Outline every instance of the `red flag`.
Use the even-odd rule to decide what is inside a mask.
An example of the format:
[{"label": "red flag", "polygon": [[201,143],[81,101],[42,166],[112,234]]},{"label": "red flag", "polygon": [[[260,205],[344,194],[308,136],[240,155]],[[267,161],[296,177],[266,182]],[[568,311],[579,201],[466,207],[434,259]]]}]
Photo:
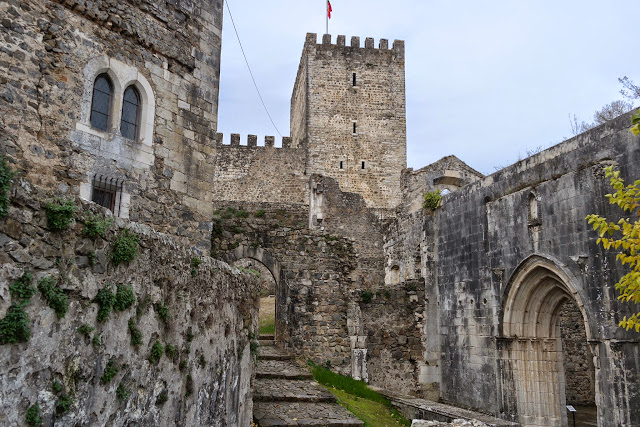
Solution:
[{"label": "red flag", "polygon": [[329,20],[331,18],[331,14],[332,10],[331,4],[329,0],[327,0],[327,11]]}]

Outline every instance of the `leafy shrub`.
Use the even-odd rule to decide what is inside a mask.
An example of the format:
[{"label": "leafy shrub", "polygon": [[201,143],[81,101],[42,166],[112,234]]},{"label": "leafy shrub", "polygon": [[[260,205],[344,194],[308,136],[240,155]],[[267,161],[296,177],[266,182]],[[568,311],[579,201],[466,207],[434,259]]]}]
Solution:
[{"label": "leafy shrub", "polygon": [[163,405],[168,399],[168,391],[165,389],[159,394],[156,400],[156,405]]},{"label": "leafy shrub", "polygon": [[221,213],[221,217],[224,219],[229,219],[233,217],[236,213],[236,209],[232,208],[233,207],[228,207]]},{"label": "leafy shrub", "polygon": [[122,311],[130,307],[134,304],[136,300],[134,292],[130,285],[117,284],[116,286],[117,288],[113,305],[113,309],[117,311]]},{"label": "leafy shrub", "polygon": [[115,302],[115,296],[108,287],[99,290],[96,296],[93,301],[99,305],[99,309],[97,314],[97,318],[98,322],[104,322],[108,318],[112,308]]},{"label": "leafy shrub", "polygon": [[103,385],[109,384],[115,375],[119,372],[119,368],[116,364],[115,360],[112,357],[107,363],[107,364],[100,379],[100,384]]},{"label": "leafy shrub", "polygon": [[68,309],[68,298],[62,289],[57,286],[56,279],[52,276],[40,278],[38,284],[38,288],[49,305],[55,312],[58,318],[64,318]]},{"label": "leafy shrub", "polygon": [[31,333],[30,328],[30,319],[24,308],[27,304],[25,302],[15,303],[14,301],[7,311],[5,317],[0,322],[0,344],[10,344],[29,341]]},{"label": "leafy shrub", "polygon": [[56,407],[56,411],[60,414],[62,414],[68,412],[74,402],[74,399],[69,396],[65,394],[61,395],[57,402]]},{"label": "leafy shrub", "polygon": [[166,355],[169,359],[174,360],[177,358],[178,354],[178,350],[176,346],[170,344],[166,344],[164,350],[164,351]]},{"label": "leafy shrub", "polygon": [[180,361],[179,365],[179,369],[180,371],[184,371],[187,367],[188,363],[187,360],[184,359]]},{"label": "leafy shrub", "polygon": [[45,208],[48,226],[52,231],[61,231],[67,229],[73,219],[73,215],[76,209],[72,199],[61,199],[48,203]]},{"label": "leafy shrub", "polygon": [[8,214],[9,206],[9,195],[11,183],[14,176],[13,171],[10,169],[5,160],[4,157],[0,156],[0,218],[4,217]]},{"label": "leafy shrub", "polygon": [[152,364],[157,365],[159,362],[163,354],[164,349],[161,343],[157,340],[156,340],[151,349],[150,355],[149,359]]},{"label": "leafy shrub", "polygon": [[170,316],[168,307],[165,303],[164,301],[156,304],[155,307],[157,313],[160,318],[165,324],[167,323]]},{"label": "leafy shrub", "polygon": [[56,394],[60,393],[62,391],[63,387],[61,383],[59,381],[55,380],[52,385],[52,391]]},{"label": "leafy shrub", "polygon": [[99,347],[102,345],[100,335],[96,334],[95,334],[92,340],[92,346],[95,347]]},{"label": "leafy shrub", "polygon": [[198,257],[193,257],[191,260],[191,272],[192,276],[196,276],[198,272],[198,269],[201,263],[202,263],[202,259]]},{"label": "leafy shrub", "polygon": [[80,326],[77,330],[77,332],[84,336],[85,338],[89,338],[91,333],[94,329],[94,328],[89,325],[85,323],[84,324]]},{"label": "leafy shrub", "polygon": [[25,417],[26,424],[30,426],[42,426],[42,420],[40,416],[40,406],[36,403],[29,407],[26,412]]},{"label": "leafy shrub", "polygon": [[198,365],[202,368],[206,367],[207,362],[203,354],[201,354],[199,358]]},{"label": "leafy shrub", "polygon": [[89,211],[84,218],[84,222],[83,235],[92,238],[100,237],[105,238],[106,236],[106,232],[113,222],[112,218],[107,218],[100,215],[95,215]]},{"label": "leafy shrub", "polygon": [[362,302],[365,303],[370,303],[372,300],[373,296],[373,292],[367,291],[362,291],[361,294]]},{"label": "leafy shrub", "polygon": [[261,210],[256,211],[254,214],[255,217],[260,218],[264,217],[266,212],[264,212],[266,211],[261,209]]},{"label": "leafy shrub", "polygon": [[424,194],[424,198],[423,207],[426,209],[436,210],[437,208],[441,206],[442,197],[439,191],[432,191]]},{"label": "leafy shrub", "polygon": [[121,401],[125,401],[128,397],[129,393],[125,386],[124,386],[122,382],[117,386],[116,393],[117,398]]},{"label": "leafy shrub", "polygon": [[143,335],[141,331],[137,328],[135,322],[133,318],[131,318],[128,323],[128,327],[131,335],[131,344],[136,347],[137,347],[142,344],[142,339]]},{"label": "leafy shrub", "polygon": [[123,262],[129,262],[133,260],[137,254],[139,246],[139,237],[134,233],[126,229],[121,231],[115,239],[113,243],[111,259],[113,263],[117,265]]},{"label": "leafy shrub", "polygon": [[236,217],[239,218],[247,218],[249,215],[250,214],[246,211],[242,209],[240,209],[240,210],[236,212]]},{"label": "leafy shrub", "polygon": [[36,291],[35,287],[31,286],[32,278],[31,274],[28,272],[24,272],[23,274],[17,281],[10,285],[9,290],[12,297],[16,298],[21,301],[28,302],[33,295]]}]

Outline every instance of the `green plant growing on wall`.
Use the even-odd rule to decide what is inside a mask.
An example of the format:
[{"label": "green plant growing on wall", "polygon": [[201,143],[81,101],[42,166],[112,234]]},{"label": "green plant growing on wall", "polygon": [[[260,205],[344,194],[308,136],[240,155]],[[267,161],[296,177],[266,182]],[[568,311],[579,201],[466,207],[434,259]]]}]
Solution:
[{"label": "green plant growing on wall", "polygon": [[130,333],[131,337],[130,341],[133,346],[135,347],[139,347],[142,343],[143,334],[142,333],[137,327],[135,323],[134,318],[131,318],[128,322],[128,326]]},{"label": "green plant growing on wall", "polygon": [[191,260],[191,275],[195,277],[198,273],[199,266],[203,263],[202,259],[198,257],[193,257]]},{"label": "green plant growing on wall", "polygon": [[264,217],[266,213],[265,210],[261,209],[254,213],[254,216],[258,218],[262,218]]},{"label": "green plant growing on wall", "polygon": [[241,208],[236,213],[236,217],[239,218],[248,218],[249,214],[248,212]]},{"label": "green plant growing on wall", "polygon": [[157,365],[159,362],[163,354],[164,349],[160,341],[156,340],[151,349],[149,359],[152,364]]},{"label": "green plant growing on wall", "polygon": [[125,310],[134,305],[136,300],[134,292],[131,285],[117,284],[116,287],[116,293],[114,299],[113,305],[113,309],[117,311],[121,311]]},{"label": "green plant growing on wall", "polygon": [[36,427],[37,426],[41,426],[43,422],[41,418],[41,411],[39,406],[36,402],[35,404],[29,407],[26,412],[25,416],[25,420],[27,425]]},{"label": "green plant growing on wall", "polygon": [[25,271],[22,276],[9,286],[10,293],[12,297],[17,299],[18,301],[29,302],[30,298],[34,295],[36,291],[35,287],[31,286],[32,279],[32,275],[28,272]]},{"label": "green plant growing on wall", "polygon": [[8,213],[9,210],[10,200],[9,196],[11,184],[14,174],[7,164],[4,157],[0,155],[0,219],[5,217]]},{"label": "green plant growing on wall", "polygon": [[435,210],[441,206],[442,198],[440,192],[433,190],[435,191],[428,192],[424,194],[423,208],[428,209]]},{"label": "green plant growing on wall", "polygon": [[63,389],[63,387],[61,383],[59,381],[55,380],[52,385],[52,391],[56,394],[60,393]]},{"label": "green plant growing on wall", "polygon": [[156,405],[160,406],[167,402],[168,398],[168,391],[165,389],[159,394],[156,400]]},{"label": "green plant growing on wall", "polygon": [[125,262],[129,262],[133,260],[137,254],[139,247],[139,236],[127,229],[123,229],[114,240],[112,248],[111,260],[116,265]]},{"label": "green plant growing on wall", "polygon": [[62,394],[59,398],[56,404],[56,410],[59,414],[63,414],[69,411],[71,407],[75,400],[66,394]]},{"label": "green plant growing on wall", "polygon": [[101,323],[108,319],[110,313],[113,306],[115,302],[115,296],[108,286],[99,290],[96,296],[93,301],[99,305],[97,316],[97,321]]},{"label": "green plant growing on wall", "polygon": [[88,339],[89,338],[91,333],[95,328],[94,328],[89,325],[85,323],[78,328],[77,327],[77,332],[84,336],[84,337]]},{"label": "green plant growing on wall", "polygon": [[[625,266],[631,267],[631,271],[626,274],[616,283],[615,287],[620,293],[618,299],[627,302],[640,303],[640,180],[636,180],[633,184],[625,185],[624,181],[620,176],[620,171],[614,171],[612,166],[605,168],[606,176],[609,180],[614,192],[605,196],[609,199],[610,204],[619,206],[624,212],[628,212],[635,220],[628,218],[622,218],[616,223],[594,214],[586,216],[588,221],[599,234],[598,243],[608,250],[618,251],[616,258]],[[640,310],[629,317],[625,316],[619,325],[627,330],[633,329],[640,333]],[[634,123],[640,123],[640,117],[637,117]]]},{"label": "green plant growing on wall", "polygon": [[633,125],[630,130],[637,137],[640,133],[640,111],[633,115],[632,116],[632,125]]},{"label": "green plant growing on wall", "polygon": [[68,310],[68,298],[64,292],[57,284],[56,279],[52,276],[40,278],[38,284],[38,288],[50,307],[54,310],[58,318],[64,318]]},{"label": "green plant growing on wall", "polygon": [[84,235],[93,239],[100,237],[105,238],[107,230],[113,224],[113,219],[87,212],[84,219],[83,235]]},{"label": "green plant growing on wall", "polygon": [[186,378],[185,395],[187,397],[191,395],[193,391],[194,384],[193,383],[193,378],[191,374],[188,374]]},{"label": "green plant growing on wall", "polygon": [[94,348],[100,347],[102,344],[100,335],[96,334],[95,333],[91,343]]},{"label": "green plant growing on wall", "polygon": [[4,318],[0,322],[0,344],[11,344],[29,341],[31,334],[29,317],[24,308],[26,306],[26,302],[14,302],[8,309]]},{"label": "green plant growing on wall", "polygon": [[169,344],[165,344],[164,351],[167,357],[173,361],[175,361],[177,358],[179,354],[177,347],[173,345]]},{"label": "green plant growing on wall", "polygon": [[100,384],[103,385],[109,384],[111,381],[119,371],[119,368],[112,357],[107,363],[103,372],[103,374],[100,379]]},{"label": "green plant growing on wall", "polygon": [[166,324],[167,324],[170,317],[169,311],[168,307],[164,301],[162,301],[156,304],[155,303],[155,308],[158,315],[162,321]]},{"label": "green plant growing on wall", "polygon": [[53,231],[61,231],[67,229],[72,222],[74,213],[76,208],[72,199],[57,199],[57,200],[47,203],[45,207],[48,227]]},{"label": "green plant growing on wall", "polygon": [[129,396],[129,392],[122,382],[118,385],[118,386],[116,390],[116,397],[122,402],[126,401]]},{"label": "green plant growing on wall", "polygon": [[374,295],[373,292],[369,291],[363,291],[362,290],[361,295],[362,302],[366,304],[371,302],[373,298]]}]

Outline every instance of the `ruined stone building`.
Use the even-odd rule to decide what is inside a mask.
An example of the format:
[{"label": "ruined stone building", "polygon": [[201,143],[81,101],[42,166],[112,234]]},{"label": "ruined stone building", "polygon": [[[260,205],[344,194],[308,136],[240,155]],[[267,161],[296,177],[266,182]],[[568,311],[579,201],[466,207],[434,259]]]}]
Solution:
[{"label": "ruined stone building", "polygon": [[[8,288],[29,270],[35,283],[53,276],[70,301],[67,315],[59,319],[38,293],[25,308],[30,318],[31,340],[0,345],[0,424],[20,424],[28,407],[38,403],[43,415],[62,424],[248,425],[251,418],[251,343],[256,324],[258,283],[228,266],[249,258],[270,272],[276,285],[276,339],[288,350],[385,389],[473,409],[528,426],[566,426],[565,404],[596,405],[598,426],[640,426],[640,337],[616,326],[632,309],[619,301],[613,285],[624,273],[613,252],[602,250],[584,217],[593,212],[613,218],[621,214],[604,197],[610,190],[602,168],[614,164],[630,182],[640,177],[640,140],[629,133],[630,115],[623,116],[485,177],[452,155],[418,170],[406,169],[404,42],[327,36],[307,34],[291,99],[291,135],[278,142],[233,134],[227,146],[217,128],[222,12],[222,1],[0,0],[0,152],[13,172],[8,216],[0,219],[0,318],[20,301]],[[138,308],[112,312],[106,322],[96,322],[98,290],[118,284],[133,286]],[[71,199],[76,208],[71,228],[57,233],[47,220],[47,206],[63,198]],[[139,256],[128,265],[113,262],[113,246],[125,228],[139,235]],[[91,239],[83,232],[87,211],[114,216],[115,221],[103,238]],[[449,190],[436,211],[422,208],[425,192]],[[158,361],[150,352],[156,342],[172,350]],[[107,363],[120,368],[113,382],[102,380]],[[115,398],[116,386],[132,395],[124,404]],[[70,408],[60,407],[61,393],[74,398]],[[142,343],[132,345],[135,328],[142,332]],[[62,383],[63,392],[51,391],[54,380]],[[95,332],[77,333],[85,323]]]}]

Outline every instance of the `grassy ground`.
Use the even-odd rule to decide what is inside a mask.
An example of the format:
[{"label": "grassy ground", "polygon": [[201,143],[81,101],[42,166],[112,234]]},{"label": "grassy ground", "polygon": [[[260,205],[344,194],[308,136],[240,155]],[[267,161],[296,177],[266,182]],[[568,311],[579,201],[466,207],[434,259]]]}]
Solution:
[{"label": "grassy ground", "polygon": [[383,396],[369,388],[366,383],[341,375],[335,373],[311,362],[309,362],[314,378],[316,381],[328,388],[329,391],[336,396],[340,404],[346,408],[364,422],[366,427],[381,427],[410,426],[411,422],[402,417],[391,405],[389,401]]},{"label": "grassy ground", "polygon": [[274,334],[275,330],[275,297],[271,296],[266,297],[262,297],[260,300],[259,321],[259,334]]}]

